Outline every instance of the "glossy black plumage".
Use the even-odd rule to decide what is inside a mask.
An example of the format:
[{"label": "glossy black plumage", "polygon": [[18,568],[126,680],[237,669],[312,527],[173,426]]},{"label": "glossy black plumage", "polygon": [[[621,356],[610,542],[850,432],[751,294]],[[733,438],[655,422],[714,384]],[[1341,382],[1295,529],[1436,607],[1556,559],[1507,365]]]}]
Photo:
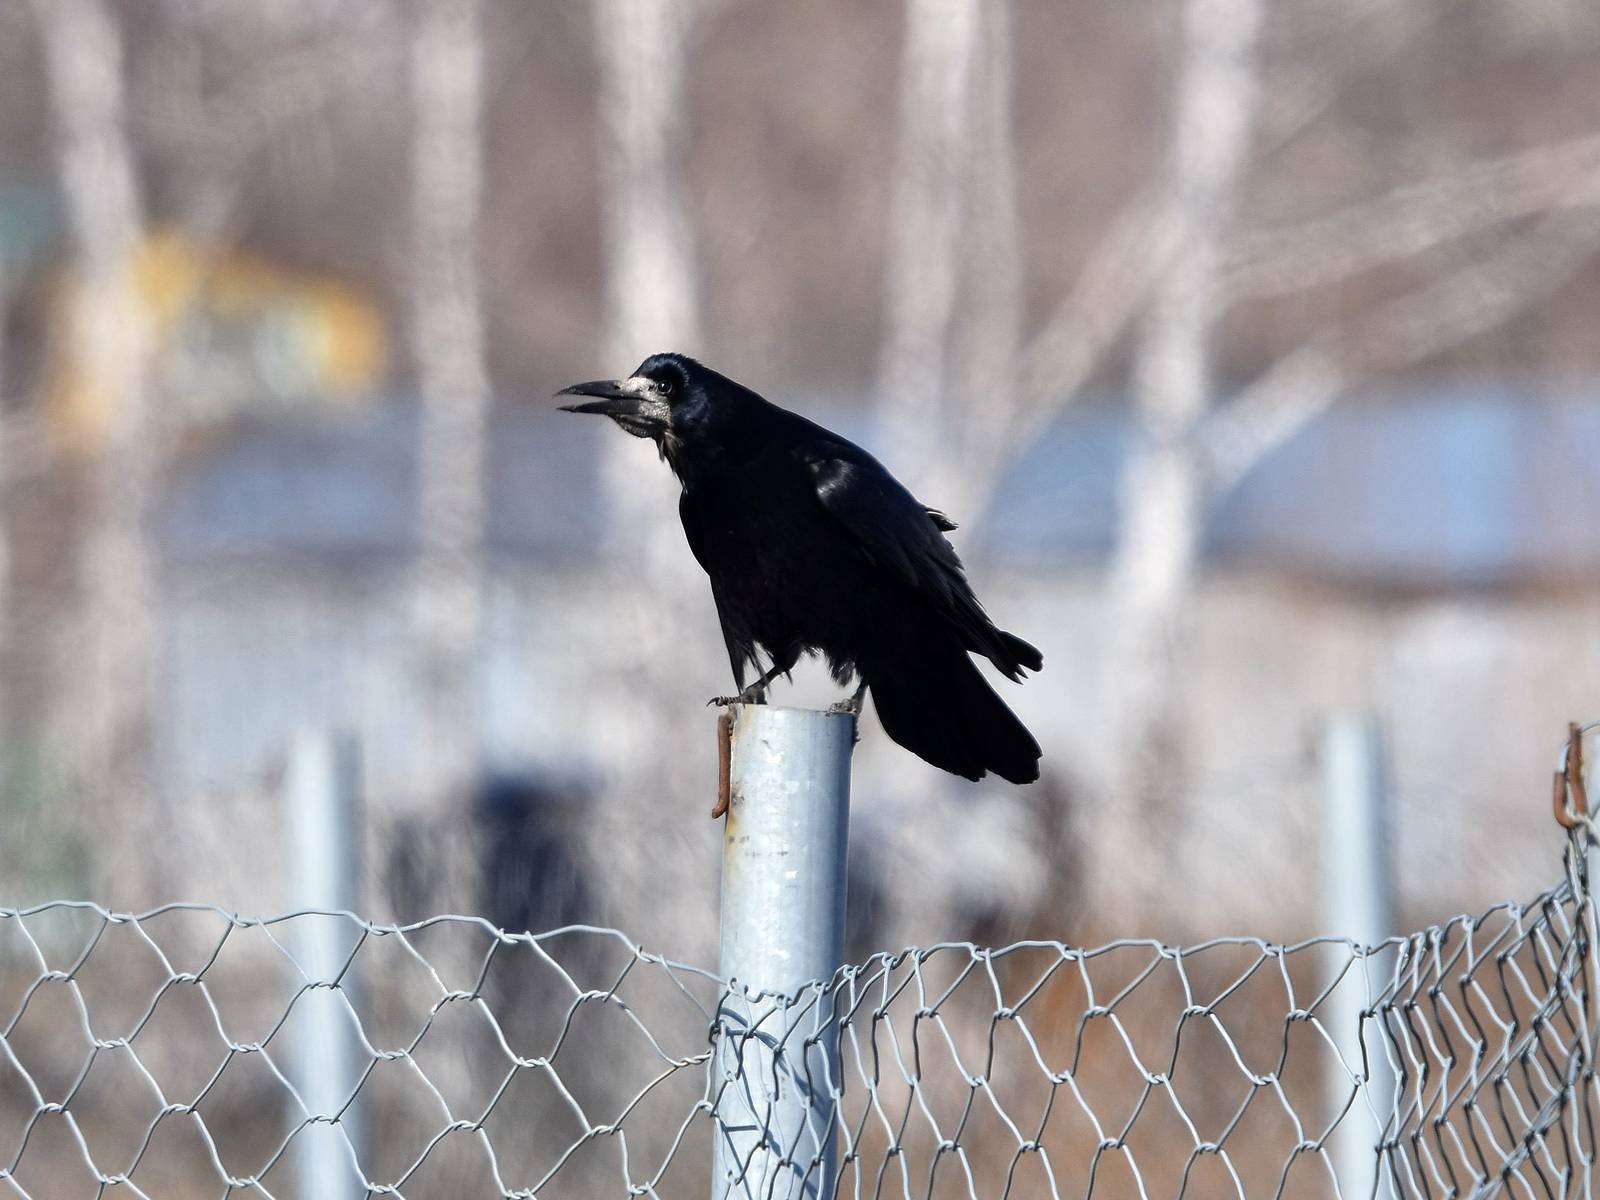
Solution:
[{"label": "glossy black plumage", "polygon": [[1012,681],[1043,665],[1038,649],[993,624],[980,605],[944,532],[955,527],[943,515],[922,505],[862,448],[682,355],[664,354],[648,358],[628,379],[575,385],[562,393],[596,398],[571,410],[608,415],[634,436],[651,437],[681,482],[680,515],[691,549],[708,575],[735,679],[741,689],[763,651],[773,664],[757,686],[790,669],[807,650],[823,654],[840,683],[859,674],[890,737],[934,765],[974,780],[991,771],[1017,784],[1038,778],[1039,745],[980,673],[968,652],[983,654]]}]

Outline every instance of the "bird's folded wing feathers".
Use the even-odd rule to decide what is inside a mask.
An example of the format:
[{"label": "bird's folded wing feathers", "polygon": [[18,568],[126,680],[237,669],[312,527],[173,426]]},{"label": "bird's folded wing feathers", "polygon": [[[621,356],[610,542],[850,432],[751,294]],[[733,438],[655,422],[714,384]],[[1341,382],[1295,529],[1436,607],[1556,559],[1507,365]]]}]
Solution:
[{"label": "bird's folded wing feathers", "polygon": [[942,531],[955,526],[940,512],[924,507],[874,459],[853,447],[834,453],[809,456],[807,462],[821,506],[853,534],[860,550],[868,559],[919,594],[958,631],[966,648],[986,655],[1008,677],[1019,680],[1023,668],[1038,670],[1043,661],[1036,648],[994,626],[967,581],[960,559]]},{"label": "bird's folded wing feathers", "polygon": [[703,569],[709,573],[711,569],[706,550],[704,537],[695,507],[690,503],[688,491],[684,491],[679,498],[679,508],[680,520],[693,556]]},{"label": "bird's folded wing feathers", "polygon": [[863,553],[873,562],[942,607],[964,607],[977,604],[965,580],[959,557],[940,531],[949,521],[923,506],[875,461],[857,462],[842,456],[817,456],[807,460],[819,501],[825,510],[854,535]]},{"label": "bird's folded wing feathers", "polygon": [[[757,666],[755,646],[740,629],[731,624],[723,596],[713,576],[712,593],[733,676],[739,689],[743,691],[746,668]],[[690,502],[687,491],[680,496],[679,507],[681,520],[692,554],[709,576],[713,565],[707,550],[704,533],[697,510]]]}]

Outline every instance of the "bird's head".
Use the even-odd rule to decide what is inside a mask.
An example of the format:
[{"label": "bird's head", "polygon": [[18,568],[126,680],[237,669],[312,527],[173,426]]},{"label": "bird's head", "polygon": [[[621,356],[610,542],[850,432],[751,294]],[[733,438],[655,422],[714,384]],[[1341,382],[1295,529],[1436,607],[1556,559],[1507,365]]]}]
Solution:
[{"label": "bird's head", "polygon": [[587,402],[562,406],[565,411],[606,415],[631,435],[654,440],[660,455],[682,479],[687,479],[716,462],[748,454],[760,426],[745,419],[753,409],[766,403],[755,393],[684,355],[664,352],[647,358],[628,378],[574,384],[557,394],[593,397]]},{"label": "bird's head", "polygon": [[660,443],[672,434],[676,423],[682,421],[686,407],[694,405],[701,397],[696,378],[706,369],[685,356],[667,353],[651,355],[627,378],[579,383],[563,389],[556,395],[594,397],[590,401],[562,406],[563,411],[608,416],[627,432],[637,437],[650,437]]}]

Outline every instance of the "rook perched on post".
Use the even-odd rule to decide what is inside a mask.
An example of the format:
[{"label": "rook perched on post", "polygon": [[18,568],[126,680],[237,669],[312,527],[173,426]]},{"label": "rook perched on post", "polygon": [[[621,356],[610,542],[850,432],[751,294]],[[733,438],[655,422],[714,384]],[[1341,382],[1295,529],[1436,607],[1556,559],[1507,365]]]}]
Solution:
[{"label": "rook perched on post", "polygon": [[[808,651],[824,654],[838,683],[857,675],[860,687],[839,709],[856,714],[867,689],[888,736],[934,765],[976,781],[991,770],[1015,784],[1037,780],[1040,746],[979,672],[969,654],[982,654],[1014,682],[1043,665],[1038,649],[993,624],[974,595],[958,557],[943,533],[956,527],[944,515],[923,505],[865,450],[686,357],[660,353],[646,360],[629,378],[576,384],[559,394],[591,398],[566,410],[608,416],[631,435],[651,439],[682,484],[680,514],[692,551],[709,576],[739,696],[720,701],[764,702],[766,687]],[[766,653],[771,666],[746,688],[746,668],[758,665],[758,650]]]}]

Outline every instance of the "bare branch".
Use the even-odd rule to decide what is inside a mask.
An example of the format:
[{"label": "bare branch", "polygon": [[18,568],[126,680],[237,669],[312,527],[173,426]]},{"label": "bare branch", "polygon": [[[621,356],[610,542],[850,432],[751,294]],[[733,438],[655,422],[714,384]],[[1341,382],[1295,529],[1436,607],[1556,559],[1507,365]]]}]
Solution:
[{"label": "bare branch", "polygon": [[1345,389],[1349,381],[1330,338],[1320,336],[1270,365],[1248,388],[1209,419],[1202,433],[1209,491],[1223,495],[1255,464],[1320,413]]},{"label": "bare branch", "polygon": [[1147,192],[1127,203],[1080,274],[1073,292],[1061,303],[1024,350],[1021,389],[1027,403],[1019,418],[1015,438],[1021,443],[1081,389],[1108,351],[1140,310],[1153,283],[1166,271],[1178,243],[1176,224],[1169,209]]},{"label": "bare branch", "polygon": [[[1242,236],[1230,249],[1227,282],[1230,298],[1297,289],[1416,252],[1487,226],[1544,211],[1586,207],[1600,203],[1600,136],[1587,136],[1473,164],[1446,178],[1403,187],[1373,202],[1312,223]],[[1177,244],[1175,227],[1148,197],[1130,202],[1080,277],[1077,287],[1026,349],[1021,393],[1025,403],[1016,410],[1007,444],[1024,445],[1055,417],[1139,310],[1151,286],[1166,267]],[[1342,389],[1344,377],[1331,366],[1332,345],[1320,338],[1281,360],[1234,403],[1245,406],[1213,418],[1214,437],[1208,435],[1214,465],[1222,480],[1235,480],[1256,456],[1243,448],[1259,440],[1275,445],[1300,423],[1280,397],[1298,395],[1307,406],[1307,419],[1331,398],[1315,399],[1323,388]],[[1257,408],[1267,395],[1278,397],[1270,420]],[[1557,214],[1558,224],[1570,231],[1571,216]],[[1235,442],[1248,425],[1248,442]]]},{"label": "bare branch", "polygon": [[1403,186],[1374,200],[1310,222],[1241,236],[1230,248],[1227,287],[1234,298],[1275,296],[1331,283],[1500,223],[1554,209],[1600,205],[1600,135],[1588,135],[1470,164],[1445,177]]},{"label": "bare branch", "polygon": [[1292,73],[1288,79],[1267,84],[1269,98],[1260,119],[1257,155],[1263,158],[1282,148],[1334,107],[1335,103],[1362,79],[1371,77],[1377,68],[1410,49],[1417,37],[1466,0],[1366,0],[1362,3],[1341,3],[1330,7],[1340,25],[1364,26],[1354,48],[1337,59],[1326,54],[1325,45],[1333,31],[1325,27],[1316,31],[1317,53],[1291,55]]},{"label": "bare branch", "polygon": [[1212,490],[1225,493],[1251,467],[1314,418],[1362,374],[1400,369],[1424,360],[1503,323],[1562,287],[1600,250],[1600,224],[1557,212],[1544,217],[1533,230],[1508,242],[1496,252],[1384,306],[1347,333],[1321,336],[1283,358],[1210,419],[1203,434]]},{"label": "bare branch", "polygon": [[1022,351],[1012,394],[987,396],[982,422],[971,422],[960,450],[960,484],[953,486],[941,479],[938,500],[961,512],[983,512],[1000,481],[1005,461],[1036,440],[1076,398],[1141,308],[1152,286],[1166,269],[1177,243],[1175,220],[1146,193],[1127,203],[1079,276],[1075,288]]},{"label": "bare branch", "polygon": [[[988,427],[989,437],[999,448],[989,456],[996,462],[1032,441],[1074,400],[1142,308],[1152,288],[1169,266],[1179,241],[1177,222],[1150,188],[1129,199],[1079,275],[1074,291],[1055,309],[1026,347],[1015,402],[1002,408]],[[1257,155],[1264,156],[1287,144],[1333,104],[1373,63],[1397,55],[1458,0],[1432,7],[1381,0],[1384,20],[1381,37],[1360,60],[1302,69],[1293,84],[1273,90],[1257,141]],[[1227,257],[1230,272],[1238,271],[1239,248],[1231,247]],[[1230,276],[1224,290],[1231,295],[1237,285]]]}]

